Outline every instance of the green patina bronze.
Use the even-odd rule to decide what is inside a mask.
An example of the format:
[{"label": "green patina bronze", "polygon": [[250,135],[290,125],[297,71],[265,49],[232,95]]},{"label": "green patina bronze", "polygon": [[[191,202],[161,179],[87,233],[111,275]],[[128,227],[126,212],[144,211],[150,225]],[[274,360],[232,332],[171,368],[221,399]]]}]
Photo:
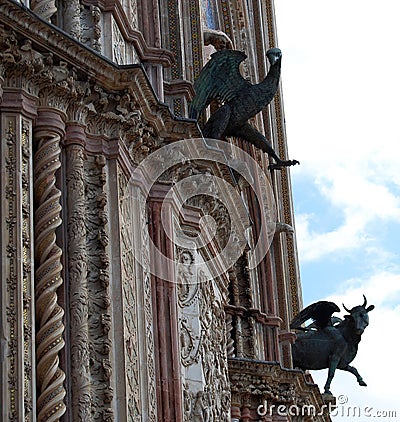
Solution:
[{"label": "green patina bronze", "polygon": [[228,136],[239,137],[253,144],[264,151],[274,159],[276,163],[271,165],[270,169],[280,169],[284,166],[299,164],[297,160],[282,160],[273,149],[271,142],[247,121],[265,108],[273,99],[278,89],[281,71],[281,51],[277,48],[273,48],[267,51],[267,57],[270,63],[270,68],[268,74],[262,82],[254,85],[242,77],[239,67],[241,62],[245,60],[247,56],[241,51],[225,49],[217,52],[212,55],[211,59],[202,70],[194,85],[196,94],[191,104],[189,113],[190,117],[197,120],[201,112],[214,100],[218,100],[223,104],[211,116],[203,128],[203,137],[223,140]]},{"label": "green patina bronze", "polygon": [[[362,334],[369,323],[368,312],[374,309],[374,305],[367,306],[367,301],[364,295],[364,303],[349,310],[343,305],[348,314],[342,319],[331,316],[340,310],[336,303],[325,301],[319,301],[305,308],[293,319],[290,325],[292,329],[299,330],[296,341],[292,347],[293,366],[305,370],[316,370],[328,368],[328,377],[324,389],[325,394],[331,394],[330,387],[336,369],[347,371],[356,376],[359,385],[366,386],[366,384],[356,369],[349,365],[354,359],[357,353]],[[303,324],[311,318],[314,322],[304,328]]]}]

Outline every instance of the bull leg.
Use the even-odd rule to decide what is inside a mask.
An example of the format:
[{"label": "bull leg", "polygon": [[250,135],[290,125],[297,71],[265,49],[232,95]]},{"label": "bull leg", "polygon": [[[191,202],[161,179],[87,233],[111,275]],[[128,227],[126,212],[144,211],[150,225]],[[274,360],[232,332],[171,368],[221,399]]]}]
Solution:
[{"label": "bull leg", "polygon": [[347,367],[341,368],[345,371],[347,371],[351,373],[356,376],[358,382],[360,386],[367,386],[367,385],[359,373],[356,368],[349,365],[345,366]]},{"label": "bull leg", "polygon": [[328,374],[327,380],[324,387],[324,393],[326,394],[333,395],[330,391],[330,386],[335,373],[335,371],[338,365],[340,360],[340,356],[333,356],[330,360]]}]

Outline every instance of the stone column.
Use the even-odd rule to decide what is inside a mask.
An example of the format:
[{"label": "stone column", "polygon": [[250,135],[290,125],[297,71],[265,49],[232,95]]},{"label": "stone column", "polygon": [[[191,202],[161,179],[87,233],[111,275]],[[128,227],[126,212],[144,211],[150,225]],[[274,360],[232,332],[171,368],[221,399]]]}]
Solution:
[{"label": "stone column", "polygon": [[67,248],[68,256],[69,301],[70,311],[70,320],[69,324],[70,334],[71,380],[71,396],[72,405],[71,414],[74,421],[84,421],[88,422],[92,420],[91,407],[91,386],[89,360],[90,356],[89,345],[89,330],[88,326],[89,314],[89,302],[87,272],[86,229],[84,163],[84,147],[86,140],[84,128],[80,123],[71,122],[66,125],[66,134],[64,142],[66,153],[67,216],[68,240]]},{"label": "stone column", "polygon": [[[179,342],[177,329],[178,325],[176,284],[172,283],[153,276],[152,282],[153,286],[152,294],[155,326],[154,329],[156,360],[157,384],[158,414],[159,420],[179,421],[183,420],[182,392],[180,368],[180,359]],[[170,240],[162,229],[161,214],[162,198],[158,197],[153,197],[150,202],[149,207],[149,213],[151,223],[150,230],[150,235],[156,247],[166,256],[174,260],[173,247]],[[164,268],[165,272],[172,270],[169,268]],[[153,265],[157,265],[156,261]]]},{"label": "stone column", "polygon": [[63,400],[66,393],[64,386],[65,373],[59,368],[59,352],[65,346],[63,337],[64,329],[63,321],[64,311],[58,303],[57,289],[63,284],[61,259],[62,251],[56,243],[57,239],[56,229],[61,225],[61,205],[60,201],[61,193],[56,186],[56,172],[61,167],[60,156],[60,142],[64,134],[65,126],[60,113],[53,109],[40,107],[37,122],[34,132],[34,138],[36,145],[36,153],[34,157],[34,193],[36,202],[35,221],[35,258],[36,264],[35,279],[37,332],[36,341],[37,363],[37,386],[38,390],[37,409],[37,422],[56,421],[65,413],[66,408]]}]

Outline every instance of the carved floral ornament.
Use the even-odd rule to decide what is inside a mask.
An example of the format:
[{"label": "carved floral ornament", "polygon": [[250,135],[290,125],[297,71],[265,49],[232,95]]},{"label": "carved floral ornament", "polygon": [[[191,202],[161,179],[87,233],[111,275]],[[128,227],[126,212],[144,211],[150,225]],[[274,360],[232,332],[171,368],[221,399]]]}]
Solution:
[{"label": "carved floral ornament", "polygon": [[321,408],[324,404],[321,398],[318,387],[314,384],[307,383],[302,372],[298,371],[282,369],[279,364],[254,362],[231,358],[228,362],[232,396],[232,403],[246,405],[255,408],[266,400],[271,404],[276,404],[295,405],[300,407],[309,405],[311,402],[318,404]]}]

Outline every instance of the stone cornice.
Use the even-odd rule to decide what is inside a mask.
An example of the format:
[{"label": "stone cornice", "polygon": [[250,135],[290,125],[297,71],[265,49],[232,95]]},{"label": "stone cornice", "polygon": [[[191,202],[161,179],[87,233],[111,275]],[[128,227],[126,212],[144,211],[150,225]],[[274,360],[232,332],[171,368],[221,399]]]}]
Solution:
[{"label": "stone cornice", "polygon": [[111,12],[117,23],[125,39],[132,42],[140,58],[144,62],[149,62],[155,64],[160,64],[166,67],[170,67],[175,60],[173,53],[169,50],[165,49],[152,47],[148,46],[141,32],[133,29],[122,7],[120,2],[116,2],[111,0],[83,0],[82,3],[86,5],[94,5],[100,8],[104,12]]},{"label": "stone cornice", "polygon": [[281,367],[278,362],[270,362],[239,358],[228,358],[229,375],[232,387],[232,393],[245,397],[249,395],[254,397],[257,400],[267,400],[271,403],[281,403],[290,404],[294,403],[299,406],[313,404],[317,409],[322,407],[324,403],[317,384],[307,382],[304,373],[300,370],[286,369]]},{"label": "stone cornice", "polygon": [[[195,122],[173,116],[168,106],[160,102],[156,96],[147,77],[146,72],[140,64],[119,66],[75,40],[55,26],[41,19],[30,10],[23,6],[12,1],[0,0],[0,24],[10,27],[10,33],[15,33],[16,38],[22,42],[27,39],[31,40],[32,50],[44,58],[52,54],[54,61],[63,62],[70,75],[77,69],[79,74],[73,79],[82,84],[94,84],[99,87],[102,95],[111,95],[119,98],[128,93],[132,100],[136,109],[140,110],[141,118],[153,128],[154,136],[170,141],[199,136],[199,131]],[[109,108],[106,112],[96,111],[97,119],[101,119],[104,126],[117,125],[123,133],[131,123],[132,118]],[[13,62],[8,62],[7,66],[18,66],[17,60]]]},{"label": "stone cornice", "polygon": [[192,100],[195,94],[195,91],[192,83],[186,80],[171,80],[173,81],[164,82],[164,88],[165,94],[170,95],[184,95],[187,100],[190,101]]}]

